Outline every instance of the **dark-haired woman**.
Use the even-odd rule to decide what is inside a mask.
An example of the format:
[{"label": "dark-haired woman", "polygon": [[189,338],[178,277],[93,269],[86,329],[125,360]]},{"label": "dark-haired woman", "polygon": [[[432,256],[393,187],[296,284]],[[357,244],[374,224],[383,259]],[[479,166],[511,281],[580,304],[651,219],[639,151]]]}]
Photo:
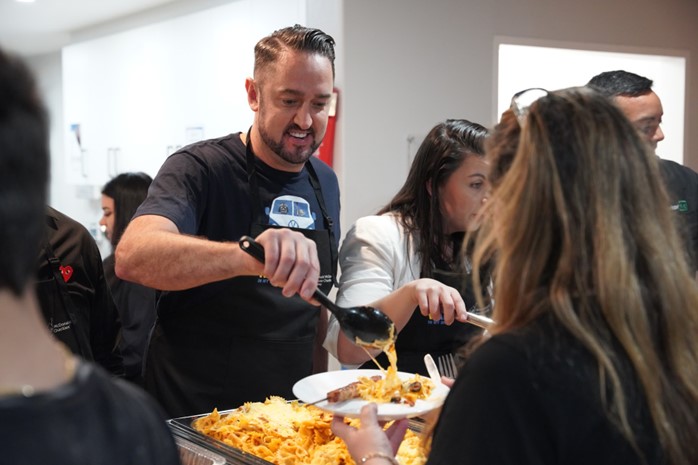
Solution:
[{"label": "dark-haired woman", "polygon": [[[138,284],[120,280],[114,273],[115,259],[113,252],[103,262],[105,275],[121,318],[122,328],[122,337],[120,345],[127,379],[137,384],[142,385],[142,365],[150,331],[155,321],[156,291]],[[112,250],[116,248],[120,238],[138,207],[145,198],[152,179],[149,175],[141,172],[122,173],[108,182],[102,190],[102,207],[103,215],[99,223],[112,245]]]},{"label": "dark-haired woman", "polygon": [[[487,195],[489,167],[484,158],[483,146],[488,131],[480,125],[463,119],[449,119],[434,126],[418,149],[404,185],[390,202],[375,215],[359,218],[347,233],[340,252],[341,275],[337,303],[342,306],[372,305],[382,310],[392,318],[399,333],[396,345],[399,371],[427,374],[423,359],[426,352],[435,357],[449,357],[481,330],[465,322],[467,311],[477,305],[469,281],[470,262],[459,258],[465,233],[477,230],[480,221],[479,213]],[[340,332],[337,321],[332,318],[325,346],[344,366],[365,363],[364,368],[376,368],[367,352],[356,345]],[[387,356],[373,352],[381,366],[387,367]]]}]

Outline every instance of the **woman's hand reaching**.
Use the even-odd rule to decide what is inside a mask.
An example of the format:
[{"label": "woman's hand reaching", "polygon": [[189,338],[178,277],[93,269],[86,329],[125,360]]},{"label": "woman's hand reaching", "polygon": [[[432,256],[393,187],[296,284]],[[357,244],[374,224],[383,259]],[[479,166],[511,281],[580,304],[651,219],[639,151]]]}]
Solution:
[{"label": "woman's hand reaching", "polygon": [[456,321],[465,322],[467,319],[467,310],[464,302],[459,292],[454,288],[446,285],[436,280],[428,278],[422,278],[411,282],[404,286],[412,288],[413,296],[423,316],[428,316],[434,320],[439,320],[443,317],[446,324],[449,325]]},{"label": "woman's hand reaching", "polygon": [[360,416],[360,426],[356,428],[345,423],[343,417],[335,415],[331,426],[333,433],[344,441],[349,452],[357,464],[361,464],[364,457],[368,462],[368,457],[379,458],[395,463],[394,457],[403,439],[408,426],[408,419],[397,420],[385,431],[377,419],[377,407],[376,403],[369,403],[362,408]]}]

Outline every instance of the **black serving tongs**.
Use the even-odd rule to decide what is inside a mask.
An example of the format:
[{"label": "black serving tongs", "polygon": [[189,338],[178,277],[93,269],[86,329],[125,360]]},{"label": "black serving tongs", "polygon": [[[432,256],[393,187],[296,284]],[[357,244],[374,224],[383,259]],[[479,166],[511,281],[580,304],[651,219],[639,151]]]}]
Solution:
[{"label": "black serving tongs", "polygon": [[[383,349],[393,343],[396,337],[395,326],[391,319],[384,313],[378,309],[368,306],[348,307],[341,307],[337,305],[325,294],[317,288],[313,295],[314,299],[330,310],[337,319],[342,330],[350,339],[358,345]],[[265,261],[264,247],[248,236],[242,236],[239,242],[239,247],[262,263]]]}]

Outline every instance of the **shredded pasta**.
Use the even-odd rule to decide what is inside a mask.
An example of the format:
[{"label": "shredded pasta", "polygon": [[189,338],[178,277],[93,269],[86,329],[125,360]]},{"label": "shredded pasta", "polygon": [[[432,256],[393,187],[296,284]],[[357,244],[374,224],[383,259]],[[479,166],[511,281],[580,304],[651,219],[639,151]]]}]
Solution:
[{"label": "shredded pasta", "polygon": [[369,401],[380,403],[390,402],[414,405],[416,400],[428,398],[434,388],[434,385],[431,380],[418,374],[404,382],[398,375],[397,366],[397,354],[393,343],[383,349],[386,354],[390,365],[385,369],[379,364],[375,358],[371,356],[372,360],[384,374],[384,378],[377,380],[372,379],[369,377],[359,377],[359,382],[358,391],[360,398]]},{"label": "shredded pasta", "polygon": [[[302,404],[297,401],[288,402],[283,398],[274,396],[269,398],[264,402],[249,402],[226,415],[221,415],[216,409],[208,415],[194,421],[193,427],[200,432],[241,450],[278,465],[323,465],[328,464],[355,465],[342,440],[333,435],[330,428],[332,414],[311,405]],[[426,455],[421,436],[409,429],[397,455],[398,461],[403,465],[423,465],[426,461]],[[347,420],[351,424],[358,425],[358,419]]]}]

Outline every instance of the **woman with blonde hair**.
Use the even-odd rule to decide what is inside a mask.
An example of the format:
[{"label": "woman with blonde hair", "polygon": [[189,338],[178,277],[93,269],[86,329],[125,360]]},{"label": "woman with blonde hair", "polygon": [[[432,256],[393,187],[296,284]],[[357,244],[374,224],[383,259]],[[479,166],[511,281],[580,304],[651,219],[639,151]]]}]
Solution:
[{"label": "woman with blonde hair", "polygon": [[[435,428],[428,464],[672,464],[698,463],[698,289],[690,274],[671,216],[655,157],[620,111],[608,99],[589,89],[575,88],[548,93],[537,89],[516,94],[490,142],[492,194],[488,206],[489,220],[482,228],[474,258],[475,264],[496,254],[493,316],[497,323],[470,356],[454,384]],[[385,435],[377,428],[374,405],[363,410],[361,429],[352,428],[337,417],[332,425],[359,463],[391,463],[393,446],[399,442],[400,424]]]}]

